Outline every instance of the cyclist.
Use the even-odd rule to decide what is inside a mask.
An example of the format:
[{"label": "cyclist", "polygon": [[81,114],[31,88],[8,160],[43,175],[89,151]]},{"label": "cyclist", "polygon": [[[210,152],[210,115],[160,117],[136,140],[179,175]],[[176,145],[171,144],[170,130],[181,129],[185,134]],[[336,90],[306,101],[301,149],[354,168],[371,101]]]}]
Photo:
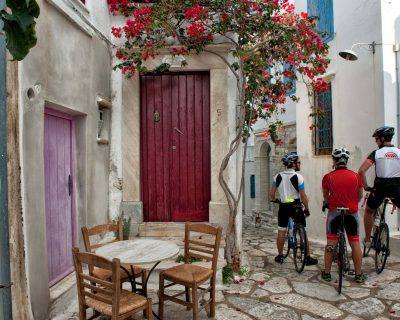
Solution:
[{"label": "cyclist", "polygon": [[[367,191],[373,190],[370,194],[368,198],[364,216],[364,223],[365,233],[364,246],[370,246],[372,228],[373,226],[374,212],[382,203],[385,197],[391,198],[394,205],[398,207],[400,206],[400,149],[394,146],[391,142],[394,135],[394,127],[384,126],[375,130],[372,136],[375,139],[378,149],[373,151],[364,162],[359,169],[359,173],[362,179],[364,188]],[[373,188],[369,188],[365,173],[374,163],[376,176]]]},{"label": "cyclist", "polygon": [[[270,193],[270,198],[273,202],[276,198],[276,192],[278,189],[280,200],[278,215],[278,233],[276,242],[277,244],[278,254],[275,258],[276,263],[283,263],[284,259],[283,255],[283,251],[289,219],[290,216],[298,223],[302,223],[305,228],[306,222],[305,217],[310,215],[308,207],[308,199],[304,187],[304,181],[303,176],[296,172],[300,170],[300,163],[299,158],[296,152],[290,152],[281,159],[286,169],[275,176],[273,180],[273,184]],[[306,265],[314,265],[318,263],[317,259],[310,257],[309,250],[305,261]],[[305,208],[304,212],[296,207],[303,202]]]},{"label": "cyclist", "polygon": [[362,184],[361,177],[355,172],[347,169],[347,164],[350,154],[344,147],[333,149],[332,155],[334,170],[324,176],[322,182],[322,186],[324,201],[324,207],[328,207],[328,211],[326,226],[327,240],[327,244],[325,248],[324,262],[325,268],[322,272],[322,279],[326,281],[331,281],[331,274],[330,274],[333,257],[333,253],[338,242],[338,233],[341,222],[341,215],[337,208],[342,207],[349,208],[348,214],[345,215],[344,222],[344,226],[349,243],[352,249],[352,258],[354,263],[355,273],[355,281],[361,283],[365,281],[366,277],[362,273],[361,269],[362,265],[362,253],[359,241],[359,227],[358,204],[362,197]]}]

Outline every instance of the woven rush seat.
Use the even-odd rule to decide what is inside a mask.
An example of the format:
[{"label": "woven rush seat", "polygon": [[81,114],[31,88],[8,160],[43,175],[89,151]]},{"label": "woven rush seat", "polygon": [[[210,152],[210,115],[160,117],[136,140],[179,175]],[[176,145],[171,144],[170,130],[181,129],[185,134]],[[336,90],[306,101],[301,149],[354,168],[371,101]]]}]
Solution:
[{"label": "woven rush seat", "polygon": [[[93,275],[99,278],[104,280],[108,280],[111,279],[112,275],[112,271],[99,268],[94,268],[93,273]],[[134,274],[135,277],[141,276],[142,271],[143,269],[139,267],[135,266],[133,266]],[[121,279],[125,281],[126,279],[130,279],[129,278],[127,275],[125,270],[121,270]],[[122,265],[128,270],[131,274],[131,270],[130,265]]]},{"label": "woven rush seat", "polygon": [[[87,252],[94,253],[96,249],[103,246],[114,242],[123,240],[122,224],[122,220],[120,220],[115,223],[104,224],[95,226],[90,228],[84,227],[81,229],[83,237],[85,248]],[[143,283],[145,283],[146,275],[146,270],[138,266],[132,266],[133,270],[133,276],[131,273],[131,265],[123,264],[123,267],[130,272],[130,275],[127,275],[125,270],[121,269],[121,277],[120,279],[122,283],[126,282],[130,282],[132,278],[136,284],[139,284],[143,289]],[[112,274],[111,270],[106,270],[99,268],[94,268],[91,266],[89,266],[89,270],[91,274],[103,280],[111,280],[111,276]],[[106,242],[98,243],[92,243],[90,237],[96,236],[103,235],[110,232],[115,234],[115,239]],[[136,278],[141,278],[141,283],[136,282]]]},{"label": "woven rush seat", "polygon": [[[147,320],[152,320],[152,300],[143,296],[134,293],[127,290],[122,289],[121,274],[121,264],[119,259],[115,258],[111,261],[105,258],[92,253],[84,252],[80,252],[76,247],[72,249],[75,271],[79,305],[79,320],[86,320],[87,313],[87,309],[93,309],[94,316],[101,314],[111,317],[111,320],[123,320],[130,319],[135,313],[142,312]],[[93,273],[93,270],[98,270],[103,277],[108,275],[105,271],[111,273],[111,277],[105,279],[101,279]]]},{"label": "woven rush seat", "polygon": [[[202,223],[187,223],[185,225],[185,252],[184,256],[185,264],[178,265],[160,272],[159,279],[159,289],[158,293],[159,299],[159,318],[163,320],[164,314],[164,301],[170,301],[185,306],[188,310],[192,309],[193,313],[193,320],[199,320],[199,307],[207,308],[208,317],[215,317],[215,304],[216,300],[215,296],[216,276],[218,257],[222,228]],[[184,291],[171,295],[165,294],[165,288],[170,288],[176,285],[184,287]],[[211,262],[211,266],[207,268],[202,266],[190,264],[192,258],[200,259],[202,261]],[[199,305],[199,289],[205,294],[209,294],[209,298],[206,302],[203,298],[201,305]],[[179,299],[178,296],[185,294],[185,300]],[[207,289],[201,286],[208,285]],[[209,279],[209,285],[205,282]]]},{"label": "woven rush seat", "polygon": [[178,282],[191,283],[201,283],[211,277],[214,270],[203,267],[197,265],[187,264],[183,264],[168,269],[163,272],[164,279]]},{"label": "woven rush seat", "polygon": [[[125,290],[121,290],[120,294],[119,309],[119,316],[139,308],[144,307],[147,303],[147,299],[144,297],[137,294],[134,294],[129,291]],[[90,297],[86,297],[86,305],[108,316],[112,316],[112,305],[106,303],[99,300],[96,300]],[[95,294],[101,297],[103,296],[100,294]]]}]

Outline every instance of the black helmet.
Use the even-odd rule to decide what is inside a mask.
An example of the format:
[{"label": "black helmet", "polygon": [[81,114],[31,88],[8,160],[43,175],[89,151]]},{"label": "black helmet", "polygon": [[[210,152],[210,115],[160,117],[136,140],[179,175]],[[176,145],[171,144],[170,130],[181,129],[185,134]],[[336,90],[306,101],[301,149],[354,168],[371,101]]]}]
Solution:
[{"label": "black helmet", "polygon": [[387,126],[383,126],[375,130],[372,136],[373,137],[383,138],[386,140],[391,140],[394,135],[394,128],[392,127]]},{"label": "black helmet", "polygon": [[291,166],[296,162],[297,162],[299,158],[297,152],[291,152],[284,155],[281,160],[282,160],[283,164],[287,167]]},{"label": "black helmet", "polygon": [[350,156],[350,152],[345,148],[343,147],[339,147],[341,148],[335,148],[332,153],[332,156],[335,160],[337,164],[342,164],[346,165]]}]

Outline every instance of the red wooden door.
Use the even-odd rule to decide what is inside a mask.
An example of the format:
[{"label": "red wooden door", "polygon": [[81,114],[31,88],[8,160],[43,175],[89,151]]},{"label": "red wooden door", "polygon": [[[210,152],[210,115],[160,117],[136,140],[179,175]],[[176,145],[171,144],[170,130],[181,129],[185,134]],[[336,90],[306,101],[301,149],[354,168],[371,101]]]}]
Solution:
[{"label": "red wooden door", "polygon": [[145,221],[208,221],[208,206],[211,198],[210,181],[210,127],[209,72],[194,72],[192,73],[173,73],[158,75],[143,75],[140,82],[141,86],[141,186],[144,216]]},{"label": "red wooden door", "polygon": [[45,201],[47,248],[49,278],[50,286],[54,284],[73,271],[72,249],[74,236],[74,225],[72,199],[73,195],[72,180],[72,149],[73,151],[72,138],[73,132],[72,128],[73,124],[72,120],[69,116],[47,109],[44,118],[44,155],[45,177]]}]

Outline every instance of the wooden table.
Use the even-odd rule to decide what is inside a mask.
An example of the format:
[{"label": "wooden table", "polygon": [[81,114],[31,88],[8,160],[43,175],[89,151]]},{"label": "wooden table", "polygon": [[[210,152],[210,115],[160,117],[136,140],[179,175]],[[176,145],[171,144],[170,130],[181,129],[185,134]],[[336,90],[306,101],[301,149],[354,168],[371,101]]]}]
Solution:
[{"label": "wooden table", "polygon": [[[133,265],[153,265],[148,273],[140,291],[142,291],[143,295],[147,297],[147,284],[151,274],[159,263],[165,260],[173,258],[179,254],[179,247],[174,243],[170,241],[149,239],[135,239],[131,240],[119,241],[104,245],[95,250],[95,253],[100,256],[104,257],[109,260],[116,258],[120,259],[122,269],[126,271],[129,277],[133,291],[137,291],[136,286],[135,279],[133,275]],[[130,264],[131,272],[130,272],[124,267]],[[152,311],[156,318],[159,317]]]}]

